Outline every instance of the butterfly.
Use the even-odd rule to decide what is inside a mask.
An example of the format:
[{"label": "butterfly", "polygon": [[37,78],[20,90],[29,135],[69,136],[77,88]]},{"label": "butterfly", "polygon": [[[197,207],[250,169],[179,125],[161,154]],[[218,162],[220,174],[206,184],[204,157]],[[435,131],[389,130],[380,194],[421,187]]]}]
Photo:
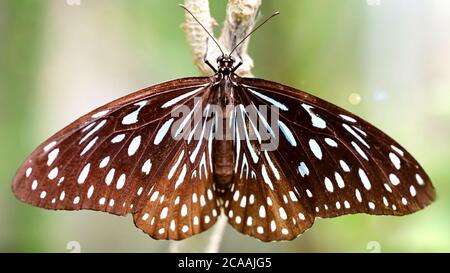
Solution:
[{"label": "butterfly", "polygon": [[155,239],[181,240],[209,229],[222,213],[226,215],[229,223],[238,231],[263,241],[292,240],[311,227],[316,217],[327,218],[348,214],[363,213],[379,215],[403,215],[415,212],[430,204],[435,198],[435,191],[428,176],[418,163],[401,145],[366,121],[341,108],[305,92],[277,83],[261,79],[239,77],[235,72],[243,62],[235,60],[232,54],[239,44],[228,54],[221,53],[216,66],[206,61],[214,72],[214,76],[184,78],[165,82],[128,95],[105,105],[81,117],[42,143],[25,161],[18,170],[13,182],[13,192],[19,200],[37,207],[55,210],[75,210],[88,209],[124,216],[131,213],[137,227]]}]

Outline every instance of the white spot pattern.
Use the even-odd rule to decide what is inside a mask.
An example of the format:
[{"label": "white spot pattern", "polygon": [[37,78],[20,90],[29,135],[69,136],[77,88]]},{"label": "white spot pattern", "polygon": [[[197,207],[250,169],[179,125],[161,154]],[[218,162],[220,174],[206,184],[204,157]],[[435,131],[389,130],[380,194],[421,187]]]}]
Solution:
[{"label": "white spot pattern", "polygon": [[322,151],[319,145],[315,139],[310,139],[309,142],[309,146],[315,157],[319,159],[320,161],[322,158]]}]

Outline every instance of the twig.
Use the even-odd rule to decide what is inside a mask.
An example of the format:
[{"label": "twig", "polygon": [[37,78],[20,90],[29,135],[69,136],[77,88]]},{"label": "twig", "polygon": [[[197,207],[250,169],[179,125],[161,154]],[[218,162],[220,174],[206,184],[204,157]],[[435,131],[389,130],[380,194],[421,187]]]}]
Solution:
[{"label": "twig", "polygon": [[217,221],[213,227],[212,233],[210,237],[210,239],[205,249],[205,252],[210,253],[218,253],[220,249],[220,247],[223,237],[228,218],[227,217],[223,212],[222,212]]},{"label": "twig", "polygon": [[[261,0],[229,0],[228,2],[225,22],[219,39],[216,39],[226,54],[253,28],[258,10],[261,4]],[[213,74],[211,70],[204,62],[205,51],[208,49],[207,56],[208,60],[215,65],[217,57],[221,54],[214,42],[208,39],[208,36],[202,28],[187,12],[185,16],[186,21],[183,27],[186,33],[188,42],[191,48],[194,64],[198,67],[200,74],[205,76]],[[213,33],[213,27],[217,25],[216,21],[210,16],[209,0],[185,0],[184,4],[197,18],[212,35]],[[227,218],[222,212],[213,228],[209,241],[204,252],[218,252],[222,241],[223,235],[227,222]],[[253,66],[253,61],[247,53],[249,39],[247,39],[237,50],[245,63],[236,72],[239,76],[253,77],[251,70]],[[180,251],[180,242],[170,242],[169,251],[174,252]],[[205,44],[208,41],[208,46]]]},{"label": "twig", "polygon": [[[224,25],[220,37],[218,41],[222,48],[226,53],[238,42],[253,28],[258,10],[261,4],[261,0],[229,0]],[[186,33],[188,42],[191,48],[194,63],[199,69],[201,75],[212,75],[211,69],[204,63],[203,58],[205,54],[208,36],[205,32],[191,16],[186,13],[186,21],[183,27]],[[210,16],[209,0],[185,0],[185,5],[212,34],[213,27],[217,25],[216,20]],[[241,76],[252,76],[251,70],[253,66],[253,61],[247,53],[249,38],[237,50],[242,57],[244,63],[236,73]],[[219,50],[213,41],[208,41],[208,48],[207,57],[210,62],[215,64],[217,57],[221,55]]]}]

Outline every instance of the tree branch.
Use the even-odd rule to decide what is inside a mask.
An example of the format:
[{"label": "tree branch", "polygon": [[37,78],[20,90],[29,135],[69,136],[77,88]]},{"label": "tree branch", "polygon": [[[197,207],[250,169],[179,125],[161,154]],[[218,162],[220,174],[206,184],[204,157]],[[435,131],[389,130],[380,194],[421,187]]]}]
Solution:
[{"label": "tree branch", "polygon": [[[229,0],[228,2],[225,22],[219,39],[216,39],[226,54],[253,28],[258,10],[261,4],[261,0]],[[186,33],[188,42],[191,48],[194,63],[200,71],[201,75],[212,75],[211,69],[204,63],[203,58],[206,52],[206,42],[208,39],[208,35],[188,13],[185,13],[186,21],[183,27]],[[213,27],[217,25],[216,21],[210,16],[209,0],[185,0],[185,5],[209,31],[213,36]],[[247,53],[249,38],[236,50],[242,57],[244,63],[236,73],[241,76],[252,76],[251,70],[253,66],[253,62]],[[221,54],[214,42],[209,39],[207,57],[210,62],[215,64],[217,57]]]},{"label": "tree branch", "polygon": [[[219,42],[227,52],[228,52],[250,32],[254,26],[257,13],[261,4],[261,0],[229,0],[227,7],[226,17]],[[240,54],[243,60],[243,64],[239,70],[238,68],[237,74],[241,76],[252,77],[251,69],[253,68],[253,61],[247,53],[248,46],[250,39],[248,38],[236,51]]]}]

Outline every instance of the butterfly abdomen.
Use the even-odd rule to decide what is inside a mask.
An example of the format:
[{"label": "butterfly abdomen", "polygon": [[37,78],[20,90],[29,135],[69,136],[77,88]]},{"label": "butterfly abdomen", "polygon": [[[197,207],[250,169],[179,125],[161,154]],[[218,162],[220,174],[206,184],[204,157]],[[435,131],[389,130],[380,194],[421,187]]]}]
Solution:
[{"label": "butterfly abdomen", "polygon": [[232,140],[214,140],[213,159],[213,173],[215,182],[222,186],[226,186],[228,184],[232,182],[233,174],[234,157],[233,150],[233,145]]}]

